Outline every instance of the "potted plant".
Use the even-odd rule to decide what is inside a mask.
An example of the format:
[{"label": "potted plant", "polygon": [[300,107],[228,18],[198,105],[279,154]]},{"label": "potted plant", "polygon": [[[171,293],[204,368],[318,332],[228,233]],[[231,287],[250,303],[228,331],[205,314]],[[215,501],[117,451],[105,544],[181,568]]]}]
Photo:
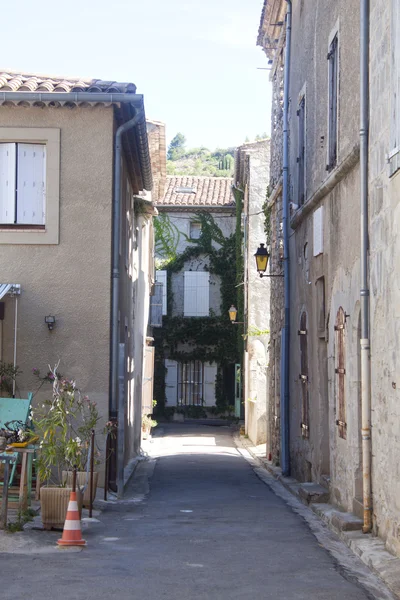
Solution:
[{"label": "potted plant", "polygon": [[154,427],[158,425],[157,421],[153,420],[150,415],[143,414],[142,417],[142,435],[143,439],[147,439],[151,432],[152,427]]},{"label": "potted plant", "polygon": [[[90,401],[88,397],[82,395],[74,380],[65,378],[57,372],[58,363],[46,378],[52,382],[52,397],[44,402],[39,408],[35,410],[33,420],[36,432],[40,439],[40,449],[37,461],[37,471],[40,481],[45,483],[40,492],[42,519],[45,528],[54,528],[63,526],[67,509],[72,480],[72,472],[75,466],[78,471],[78,503],[80,492],[87,491],[87,501],[89,501],[89,488],[81,489],[88,479],[87,468],[90,455],[90,445],[91,433],[99,421],[98,411],[95,402]],[[98,473],[95,473],[94,485],[97,485]],[[36,370],[36,375],[40,378],[40,373]],[[81,496],[80,502],[84,501]]]}]

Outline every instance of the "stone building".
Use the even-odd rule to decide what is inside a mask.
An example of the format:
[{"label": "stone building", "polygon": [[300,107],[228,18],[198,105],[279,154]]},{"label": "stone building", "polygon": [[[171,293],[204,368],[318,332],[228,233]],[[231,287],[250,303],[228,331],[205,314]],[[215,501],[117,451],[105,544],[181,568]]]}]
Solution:
[{"label": "stone building", "polygon": [[[236,293],[235,282],[229,278],[230,269],[236,266],[226,256],[226,262],[218,260],[218,249],[228,246],[234,262],[234,247],[232,243],[236,225],[236,210],[232,189],[232,179],[200,176],[167,176],[165,194],[155,203],[161,218],[165,217],[170,234],[170,244],[174,245],[175,259],[156,271],[157,281],[163,285],[162,315],[162,329],[155,332],[156,344],[156,369],[159,382],[156,398],[160,406],[166,402],[167,408],[193,411],[193,407],[198,407],[198,413],[203,408],[215,406],[218,398],[218,387],[227,389],[226,401],[233,404],[234,376],[235,360],[230,360],[229,356],[236,353],[235,336],[228,317],[229,302],[234,302]],[[161,263],[164,257],[161,253],[159,257]],[[216,386],[218,378],[222,385]],[[198,215],[204,215],[205,221]]]},{"label": "stone building", "polygon": [[[281,149],[283,145],[280,107],[282,100],[282,69],[286,51],[285,15],[288,6],[291,11],[291,48],[288,120],[289,142],[288,149],[290,220],[289,250],[290,272],[290,350],[289,373],[290,457],[291,475],[302,482],[315,482],[328,490],[331,502],[342,510],[364,518],[364,529],[370,500],[364,481],[372,483],[372,531],[383,537],[389,549],[399,553],[399,415],[397,386],[399,327],[398,251],[400,139],[400,8],[398,0],[371,0],[369,19],[369,89],[360,98],[360,4],[357,0],[334,2],[322,0],[316,3],[293,1],[265,0],[258,40],[269,60],[274,87],[273,106],[270,188],[272,256],[280,235],[279,210],[273,207],[280,196]],[[360,155],[360,139],[368,142],[367,230],[360,225],[360,201],[363,197],[363,161]],[[274,296],[271,303],[271,342],[281,329],[283,303],[273,312],[280,296]],[[360,108],[369,97],[369,136],[360,136]],[[279,353],[272,345],[270,364],[277,374],[275,356],[279,361]],[[363,253],[362,231],[366,232],[369,253]],[[362,313],[369,329],[369,339],[363,334]],[[271,402],[277,399],[276,388],[270,382]],[[271,295],[275,294],[281,282],[271,282]],[[368,265],[367,280],[363,282],[363,260]],[[365,297],[370,314],[361,311]],[[368,373],[371,377],[371,391],[368,395]],[[368,135],[368,121],[361,127]]]},{"label": "stone building", "polygon": [[[257,40],[257,44],[263,49],[271,67],[270,78],[272,89],[271,131],[269,181],[267,192],[268,200],[268,212],[269,222],[267,226],[268,238],[267,242],[270,255],[270,273],[275,275],[282,274],[283,241],[282,236],[282,170],[283,128],[283,82],[285,27],[283,27],[286,6],[284,2],[277,1],[264,3]],[[267,454],[275,465],[280,465],[280,411],[281,381],[281,333],[284,326],[283,300],[283,277],[271,277],[270,282],[270,321],[269,325],[270,335],[268,370],[268,397],[270,432],[270,445]]]},{"label": "stone building", "polygon": [[270,156],[270,140],[262,140],[257,142],[247,143],[237,148],[235,152],[235,168],[234,177],[236,194],[240,193],[243,246],[243,292],[244,296],[243,314],[239,314],[238,321],[244,320],[244,330],[247,334],[244,343],[243,371],[242,375],[243,385],[245,428],[246,434],[255,445],[266,444],[268,455],[271,451],[271,423],[267,392],[268,382],[267,372],[269,359],[270,287],[271,278],[261,278],[257,273],[254,255],[261,243],[265,243],[265,220],[264,211],[267,194]]}]

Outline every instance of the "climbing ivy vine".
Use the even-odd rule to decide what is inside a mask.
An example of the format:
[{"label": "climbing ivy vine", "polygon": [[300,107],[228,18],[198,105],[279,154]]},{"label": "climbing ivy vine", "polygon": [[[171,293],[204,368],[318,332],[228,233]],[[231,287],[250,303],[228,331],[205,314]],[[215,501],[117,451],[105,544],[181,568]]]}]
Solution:
[{"label": "climbing ivy vine", "polygon": [[[167,272],[167,315],[163,317],[163,327],[154,330],[155,344],[155,377],[154,388],[158,412],[165,412],[165,358],[178,361],[188,361],[195,360],[218,363],[218,372],[216,386],[216,405],[222,409],[227,406],[229,400],[224,383],[224,371],[228,366],[240,361],[236,328],[230,322],[228,313],[230,305],[236,302],[237,260],[237,245],[236,234],[226,237],[210,213],[198,212],[195,218],[201,225],[201,234],[198,240],[185,239],[190,243],[182,253],[177,254],[169,250],[177,247],[174,225],[165,213],[161,223],[155,223],[156,239],[156,249],[167,249],[161,258],[163,267]],[[220,315],[211,314],[207,317],[195,317],[173,316],[173,294],[172,275],[181,271],[187,262],[203,256],[209,272],[219,277],[221,298]],[[185,351],[181,350],[184,343]]]}]

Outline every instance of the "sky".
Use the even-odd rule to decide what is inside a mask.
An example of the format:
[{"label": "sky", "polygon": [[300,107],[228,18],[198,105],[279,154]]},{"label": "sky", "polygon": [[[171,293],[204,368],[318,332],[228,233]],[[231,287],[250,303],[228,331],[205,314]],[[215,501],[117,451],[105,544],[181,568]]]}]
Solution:
[{"label": "sky", "polygon": [[2,21],[9,25],[2,28],[0,70],[12,69],[20,72],[80,77],[133,82],[144,97],[147,118],[166,122],[167,142],[179,131],[185,135],[188,148],[205,146],[212,150],[218,147],[239,146],[247,137],[252,141],[257,134],[270,133],[271,86],[268,78],[267,59],[256,43],[263,0],[132,0],[71,0],[67,3],[43,0],[39,3],[28,0],[5,3],[2,7]]}]

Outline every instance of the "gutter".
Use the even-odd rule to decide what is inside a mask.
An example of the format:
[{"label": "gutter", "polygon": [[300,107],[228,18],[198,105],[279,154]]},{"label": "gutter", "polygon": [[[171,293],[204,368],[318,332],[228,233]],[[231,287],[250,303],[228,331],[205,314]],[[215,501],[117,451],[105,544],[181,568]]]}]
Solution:
[{"label": "gutter", "polygon": [[130,104],[135,110],[143,111],[141,117],[137,125],[137,137],[139,149],[139,160],[141,169],[143,173],[143,185],[146,190],[152,190],[152,181],[150,157],[147,139],[146,124],[144,109],[143,95],[130,93],[74,92],[0,92],[0,106],[8,103],[19,105],[31,104],[42,105],[49,105],[53,107],[58,104],[61,106],[75,104]]},{"label": "gutter", "polygon": [[363,485],[364,520],[363,533],[369,533],[372,529],[372,495],[371,472],[371,382],[370,345],[370,324],[369,320],[370,306],[368,280],[369,262],[368,213],[368,165],[369,143],[369,12],[369,0],[360,0],[360,55],[361,59],[360,70],[360,155],[361,235],[361,275],[360,279],[361,333],[360,345],[361,363],[361,401]]},{"label": "gutter", "polygon": [[289,111],[290,72],[291,50],[292,0],[287,0],[286,25],[286,47],[284,69],[283,127],[283,200],[283,233],[284,255],[284,325],[282,336],[283,348],[283,354],[281,358],[282,371],[281,375],[282,383],[282,394],[280,406],[281,444],[281,460],[282,472],[284,476],[290,476],[289,411],[289,379],[290,373],[289,368],[290,316],[289,245],[289,152],[289,125],[288,121]]}]

